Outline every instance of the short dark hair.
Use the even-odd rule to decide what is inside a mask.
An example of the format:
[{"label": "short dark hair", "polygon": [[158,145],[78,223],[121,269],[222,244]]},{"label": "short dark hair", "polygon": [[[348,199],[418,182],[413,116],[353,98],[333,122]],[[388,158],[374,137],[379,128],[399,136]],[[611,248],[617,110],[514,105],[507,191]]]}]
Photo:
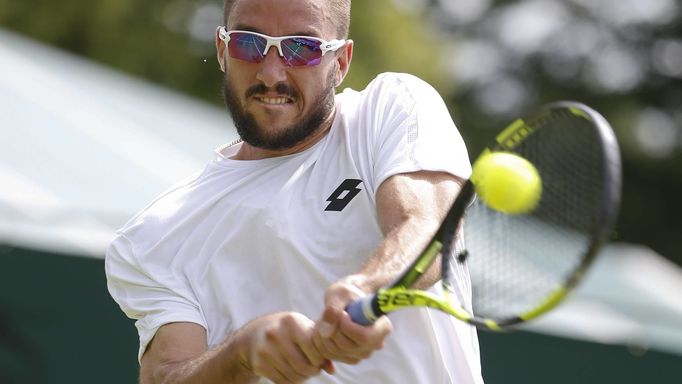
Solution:
[{"label": "short dark hair", "polygon": [[[334,38],[344,39],[348,38],[350,25],[350,18],[351,0],[326,0],[327,5],[329,6],[334,20],[337,20],[337,36]],[[226,26],[232,7],[237,0],[224,0],[224,23]]]}]

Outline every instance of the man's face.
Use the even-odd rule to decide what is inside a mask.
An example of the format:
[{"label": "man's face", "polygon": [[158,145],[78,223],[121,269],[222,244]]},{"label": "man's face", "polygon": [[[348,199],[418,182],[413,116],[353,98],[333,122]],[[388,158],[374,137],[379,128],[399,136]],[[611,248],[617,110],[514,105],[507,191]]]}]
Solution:
[{"label": "man's face", "polygon": [[[334,110],[334,89],[341,76],[337,55],[333,52],[328,52],[317,66],[293,67],[286,66],[275,47],[271,47],[263,61],[258,64],[230,58],[222,44],[222,53],[220,43],[218,49],[224,61],[226,103],[231,112],[240,135],[244,141],[255,147],[274,150],[290,148],[299,143],[326,123]],[[240,0],[233,6],[228,22],[227,30],[247,30],[261,33],[275,37],[287,35],[305,35],[330,40],[335,39],[335,26],[323,0]]]}]

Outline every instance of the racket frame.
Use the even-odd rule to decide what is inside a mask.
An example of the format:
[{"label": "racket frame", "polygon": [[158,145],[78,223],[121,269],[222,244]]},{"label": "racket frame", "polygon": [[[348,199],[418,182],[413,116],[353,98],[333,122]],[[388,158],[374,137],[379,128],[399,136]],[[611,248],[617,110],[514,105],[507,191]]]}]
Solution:
[{"label": "racket frame", "polygon": [[[516,146],[541,127],[544,119],[554,118],[555,114],[568,113],[587,120],[596,130],[602,151],[601,172],[606,178],[600,199],[598,219],[588,247],[579,264],[570,275],[546,296],[545,300],[530,310],[514,316],[497,319],[477,317],[461,306],[453,306],[449,297],[453,290],[447,284],[451,270],[449,260],[453,257],[460,258],[458,262],[466,258],[466,250],[460,250],[455,254],[451,248],[458,228],[467,208],[475,197],[475,189],[470,180],[466,181],[439,228],[423,251],[398,278],[386,287],[380,289],[373,295],[367,296],[351,304],[347,309],[354,321],[367,325],[372,323],[381,316],[396,310],[412,307],[428,307],[437,309],[480,329],[502,331],[542,315],[558,305],[579,282],[596,257],[601,247],[608,239],[614,226],[620,201],[621,183],[621,166],[619,149],[614,133],[606,119],[597,112],[581,103],[569,101],[562,101],[546,105],[539,113],[533,114],[528,118],[515,120],[497,136],[493,145],[483,150],[480,156],[489,152],[502,151],[512,151]],[[444,254],[452,256],[445,257],[441,256],[441,270],[444,293],[444,298],[422,290],[410,288],[431,266],[439,256]]]}]

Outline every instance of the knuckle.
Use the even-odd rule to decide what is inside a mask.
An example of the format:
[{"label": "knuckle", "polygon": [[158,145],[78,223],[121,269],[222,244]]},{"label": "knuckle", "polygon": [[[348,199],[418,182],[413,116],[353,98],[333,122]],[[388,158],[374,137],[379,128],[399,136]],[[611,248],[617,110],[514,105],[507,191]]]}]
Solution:
[{"label": "knuckle", "polygon": [[292,313],[287,313],[280,319],[282,326],[289,327],[294,326],[297,322],[298,319],[296,314]]},{"label": "knuckle", "polygon": [[255,348],[253,352],[254,368],[258,365],[260,369],[266,364],[264,363],[272,358],[272,349],[265,345],[260,345]]},{"label": "knuckle", "polygon": [[277,342],[280,338],[278,330],[276,329],[270,328],[272,329],[267,329],[264,333],[264,335],[266,342]]}]

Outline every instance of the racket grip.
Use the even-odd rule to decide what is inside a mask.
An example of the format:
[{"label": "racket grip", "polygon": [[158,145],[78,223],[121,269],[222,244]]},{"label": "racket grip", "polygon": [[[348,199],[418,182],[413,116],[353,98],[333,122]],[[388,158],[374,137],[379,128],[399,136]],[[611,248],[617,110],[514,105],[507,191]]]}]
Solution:
[{"label": "racket grip", "polygon": [[363,325],[371,325],[382,315],[381,313],[377,314],[373,307],[373,303],[376,299],[376,295],[370,295],[362,298],[351,303],[346,307],[346,311],[354,322]]}]

